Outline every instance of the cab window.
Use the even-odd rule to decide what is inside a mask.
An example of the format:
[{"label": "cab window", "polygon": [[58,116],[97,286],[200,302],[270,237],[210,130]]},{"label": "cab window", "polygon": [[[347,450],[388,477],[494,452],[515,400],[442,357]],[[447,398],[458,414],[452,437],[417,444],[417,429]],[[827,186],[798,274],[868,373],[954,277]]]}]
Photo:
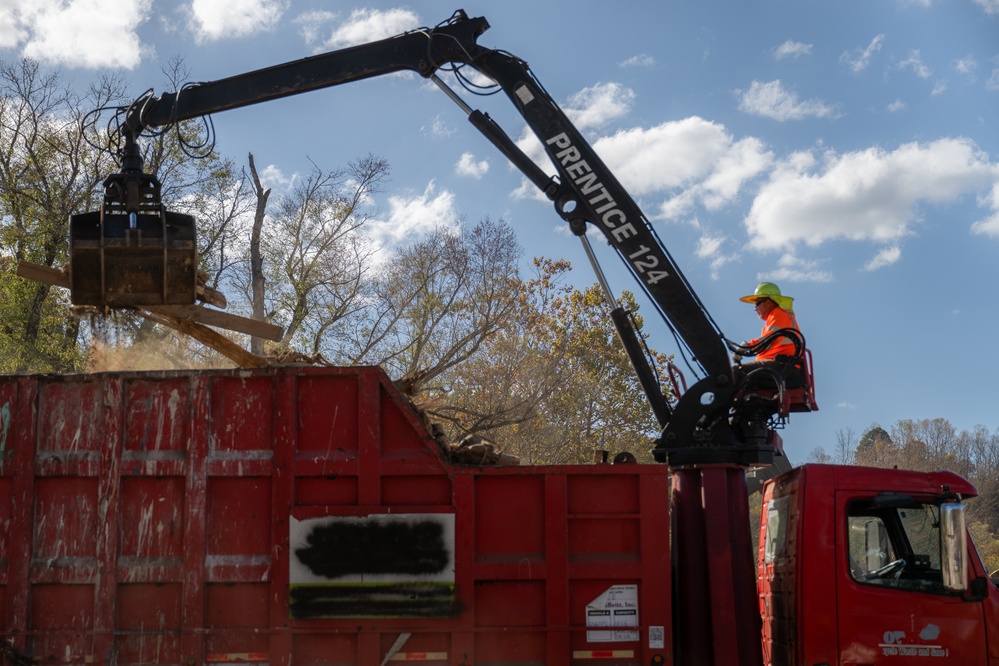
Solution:
[{"label": "cab window", "polygon": [[935,504],[915,501],[892,502],[856,501],[848,505],[848,542],[850,574],[857,581],[864,584],[925,592],[944,593],[941,567],[939,507]]}]

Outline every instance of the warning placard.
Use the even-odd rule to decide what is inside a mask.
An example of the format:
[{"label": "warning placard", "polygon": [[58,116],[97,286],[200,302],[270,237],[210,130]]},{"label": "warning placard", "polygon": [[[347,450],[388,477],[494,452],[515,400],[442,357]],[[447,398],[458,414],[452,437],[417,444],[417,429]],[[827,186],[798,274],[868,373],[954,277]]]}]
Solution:
[{"label": "warning placard", "polygon": [[626,629],[639,626],[637,585],[616,585],[611,587],[586,606],[586,625],[594,629],[587,631],[587,642],[606,642],[639,641],[639,633],[637,629]]}]

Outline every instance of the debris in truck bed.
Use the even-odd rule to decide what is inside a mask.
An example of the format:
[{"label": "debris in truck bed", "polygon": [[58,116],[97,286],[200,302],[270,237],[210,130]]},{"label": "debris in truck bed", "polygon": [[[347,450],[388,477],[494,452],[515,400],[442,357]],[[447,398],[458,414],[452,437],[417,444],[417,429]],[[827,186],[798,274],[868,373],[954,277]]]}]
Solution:
[{"label": "debris in truck bed", "polygon": [[446,458],[453,463],[482,466],[516,466],[520,464],[520,458],[515,455],[502,452],[495,443],[474,434],[467,435],[459,442],[452,442],[440,424],[429,419],[424,411],[410,400],[410,405],[423,423],[427,431],[435,440]]},{"label": "debris in truck bed", "polygon": [[[256,337],[279,342],[283,333],[282,328],[272,324],[192,304],[188,305],[169,305],[131,306],[124,308],[133,310],[142,317],[186,334],[225,356],[241,367],[262,367],[268,364],[268,359],[252,354],[208,326],[213,326],[243,333]],[[68,269],[60,269],[24,261],[19,261],[16,273],[22,277],[58,287],[71,288]],[[207,285],[207,274],[199,273],[198,278],[198,299],[222,308],[227,305],[224,295]]]},{"label": "debris in truck bed", "polygon": [[452,443],[449,448],[452,462],[467,464],[504,466],[509,465],[519,465],[519,457],[501,452],[494,443],[473,434],[467,436],[457,443]]}]

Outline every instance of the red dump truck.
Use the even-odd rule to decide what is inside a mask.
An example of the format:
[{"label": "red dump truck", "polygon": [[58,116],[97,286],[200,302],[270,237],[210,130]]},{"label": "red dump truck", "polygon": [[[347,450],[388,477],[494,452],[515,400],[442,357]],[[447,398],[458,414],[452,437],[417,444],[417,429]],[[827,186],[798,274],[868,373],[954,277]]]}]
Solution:
[{"label": "red dump truck", "polygon": [[[730,590],[690,589],[689,580],[671,581],[670,496],[691,479],[654,464],[481,467],[453,463],[387,377],[377,368],[322,369],[289,367],[279,369],[0,377],[0,493],[0,632],[4,664],[351,664],[374,666],[401,661],[435,664],[702,664],[701,650],[726,648],[676,640],[672,598],[691,595],[723,617]],[[767,484],[759,543],[757,640],[768,664],[995,664],[999,658],[999,595],[963,531],[961,498],[975,495],[974,488],[955,474],[805,465]],[[683,548],[708,543],[715,561],[733,557],[729,544],[713,542],[728,529],[707,523]],[[727,478],[725,466],[697,469],[705,486]],[[730,520],[721,507],[716,520]]]},{"label": "red dump truck", "polygon": [[[757,566],[753,562],[745,469],[783,462],[778,431],[792,412],[817,410],[810,354],[798,329],[780,329],[749,347],[726,340],[668,253],[648,219],[520,58],[476,42],[489,23],[457,11],[445,22],[401,35],[155,96],[152,91],[117,111],[114,144],[120,147],[121,172],[107,177],[102,209],[71,216],[69,280],[73,303],[208,318],[196,304],[195,221],[166,211],[155,175],[142,173],[142,133],[209,114],[405,69],[431,80],[466,113],[473,126],[547,196],[589,255],[626,349],[661,429],[652,452],[657,464],[487,468],[453,463],[380,370],[303,368],[0,378],[0,531],[0,648],[5,664],[304,664],[381,666],[402,660],[443,664],[571,664],[719,666],[864,666],[878,664],[999,664],[995,590],[967,537],[962,501],[976,490],[954,474],[806,466],[777,477],[766,489]],[[587,229],[599,230],[668,326],[697,380],[667,400],[628,313],[615,303],[587,239]],[[487,114],[471,108],[437,73],[470,93],[503,91],[542,146],[552,169],[542,169]],[[753,368],[733,367],[729,355],[756,355],[778,339],[793,341],[794,353]],[[467,67],[495,83],[495,91],[468,82]]]}]

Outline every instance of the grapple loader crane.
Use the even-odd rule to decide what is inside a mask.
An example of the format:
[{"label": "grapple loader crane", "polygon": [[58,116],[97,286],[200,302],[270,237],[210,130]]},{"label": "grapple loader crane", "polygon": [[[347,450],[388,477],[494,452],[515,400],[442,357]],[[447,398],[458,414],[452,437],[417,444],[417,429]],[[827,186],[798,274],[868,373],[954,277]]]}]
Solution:
[{"label": "grapple loader crane", "polygon": [[[616,304],[612,315],[662,429],[653,455],[674,469],[672,495],[674,600],[663,599],[662,604],[672,604],[678,664],[760,664],[760,628],[748,518],[745,468],[772,465],[781,448],[774,428],[786,414],[785,386],[751,389],[738,381],[722,334],[641,210],[521,58],[477,43],[490,24],[459,11],[438,26],[214,81],[185,86],[179,91],[155,96],[151,91],[120,111],[124,151],[122,172],[107,179],[103,211],[74,216],[71,222],[71,274],[74,301],[113,306],[190,302],[193,298],[192,260],[193,224],[189,218],[167,213],[160,202],[158,181],[143,173],[136,143],[145,131],[203,116],[408,69],[436,83],[467,115],[470,122],[553,202],[555,210],[592,254],[585,234],[591,226],[600,230],[704,374],[672,404],[667,401],[643,355],[634,329]],[[557,175],[552,177],[527,156],[488,114],[472,108],[437,75],[441,70],[471,67],[500,87],[540,141]],[[815,409],[809,371],[805,387],[812,400],[797,399],[796,409]],[[135,275],[141,265],[153,266],[148,275]]]}]

